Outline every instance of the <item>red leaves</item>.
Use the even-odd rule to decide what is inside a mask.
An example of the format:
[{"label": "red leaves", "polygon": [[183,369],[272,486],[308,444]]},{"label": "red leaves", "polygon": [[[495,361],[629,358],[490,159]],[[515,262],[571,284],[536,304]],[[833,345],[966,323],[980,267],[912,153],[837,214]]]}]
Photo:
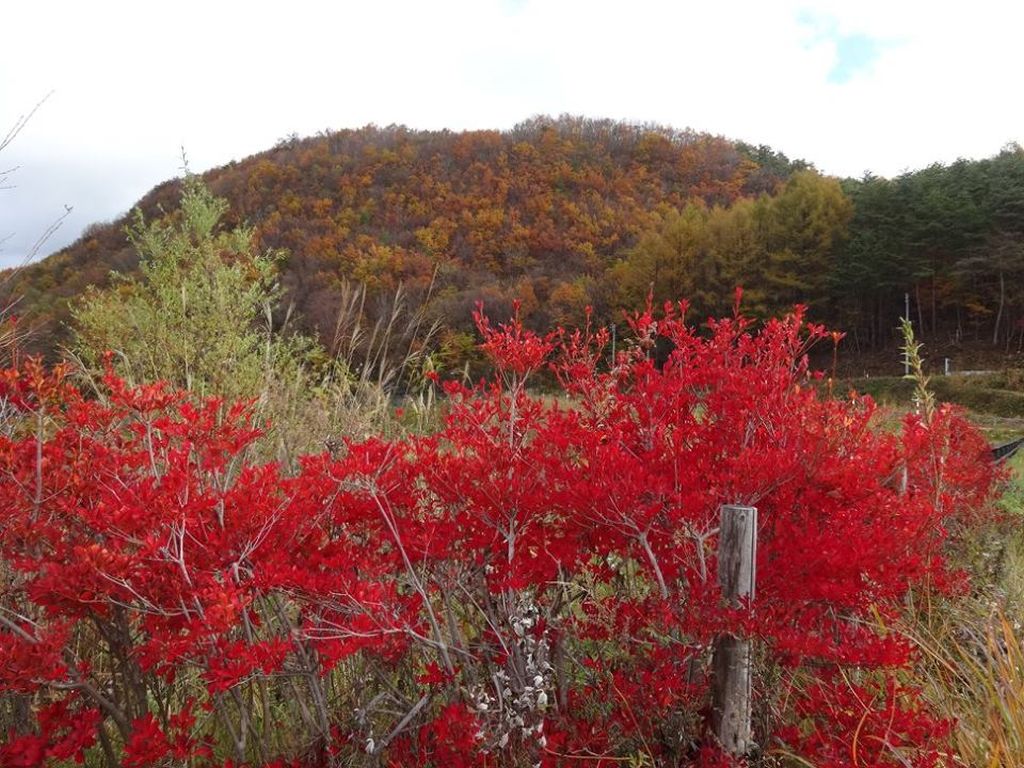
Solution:
[{"label": "red leaves", "polygon": [[417,677],[417,682],[423,685],[441,685],[450,681],[452,676],[445,673],[439,665],[433,661],[427,664],[423,673]]},{"label": "red leaves", "polygon": [[483,305],[478,305],[472,316],[484,340],[480,347],[488,356],[500,372],[511,372],[523,378],[541,369],[547,361],[549,356],[555,349],[554,333],[542,337],[524,328],[519,315],[520,304],[517,300],[514,304],[514,315],[510,321],[494,327],[483,313]]},{"label": "red leaves", "polygon": [[144,768],[158,764],[166,758],[171,756],[173,749],[165,733],[159,726],[153,714],[148,714],[132,723],[132,734],[125,748],[122,764],[125,768]]},{"label": "red leaves", "polygon": [[66,673],[62,652],[69,636],[68,628],[63,622],[54,621],[41,628],[33,627],[17,621],[5,622],[0,627],[5,630],[1,636],[3,641],[0,645],[0,694],[10,692],[33,693],[48,681],[61,679]]},{"label": "red leaves", "polygon": [[452,766],[452,768],[473,768],[481,765],[477,736],[480,726],[475,716],[464,705],[450,704],[443,709],[434,720],[426,724],[419,729],[415,755],[412,762],[405,762],[404,765],[425,765]]},{"label": "red leaves", "polygon": [[953,724],[946,721],[938,721],[915,703],[918,692],[902,688],[893,679],[880,684],[856,684],[842,676],[810,684],[798,694],[797,710],[802,720],[802,728],[787,727],[780,730],[779,738],[804,754],[816,755],[815,765],[825,768],[845,768],[855,766],[934,768],[950,764],[946,752],[929,746],[939,744]]},{"label": "red leaves", "polygon": [[221,641],[215,644],[205,677],[210,694],[222,692],[240,683],[255,673],[269,674],[279,670],[290,650],[290,644],[287,640],[277,638],[263,642],[250,644],[244,641]]},{"label": "red leaves", "polygon": [[79,395],[68,379],[70,366],[62,364],[47,370],[38,358],[28,358],[19,370],[9,369],[0,371],[0,400],[7,402],[16,409],[28,412],[43,410],[49,407],[63,408],[78,401]]},{"label": "red leaves", "polygon": [[[504,759],[555,765],[563,754],[614,764],[639,753],[668,765],[726,765],[706,734],[708,645],[717,631],[753,634],[777,664],[778,690],[762,692],[778,735],[818,765],[849,765],[850,731],[858,733],[859,764],[896,764],[876,747],[885,740],[918,765],[931,765],[933,723],[892,675],[909,658],[907,646],[872,629],[915,585],[951,583],[940,556],[949,534],[985,511],[994,477],[980,437],[952,410],[907,422],[901,436],[871,430],[872,403],[823,399],[806,367],[807,346],[829,335],[795,316],[767,322],[757,334],[739,314],[695,332],[672,306],[659,318],[649,309],[632,320],[639,341],[605,371],[603,333],[536,336],[515,319],[496,328],[478,314],[478,323],[501,382],[472,389],[449,381],[446,424],[434,435],[346,444],[344,452],[305,457],[296,476],[246,462],[246,449],[258,436],[244,404],[195,403],[158,385],[134,389],[108,375],[106,401],[84,401],[64,377],[34,364],[0,374],[0,386],[25,418],[0,442],[0,557],[15,576],[0,597],[19,617],[0,625],[0,690],[45,698],[66,709],[36,716],[39,731],[11,734],[4,764],[34,766],[51,757],[73,757],[92,742],[100,716],[128,731],[122,764],[139,766],[205,754],[206,740],[251,731],[256,720],[295,736],[294,748],[331,753],[382,748],[390,764],[492,765]],[[736,501],[759,507],[758,588],[754,609],[722,610],[715,580],[718,509]],[[165,693],[180,702],[200,696],[217,718],[157,713],[152,696]],[[570,406],[527,393],[526,379],[553,366]],[[121,686],[112,698],[151,712],[132,722],[103,695],[108,686]],[[853,668],[870,671],[880,685],[847,686],[844,673]],[[105,710],[80,705],[82,690],[104,696]],[[343,704],[328,706],[322,688],[329,683]],[[803,695],[782,695],[799,681]]]},{"label": "red leaves", "polygon": [[72,759],[77,763],[83,762],[85,750],[92,746],[97,738],[97,726],[101,719],[100,713],[92,709],[72,709],[68,700],[56,702],[42,708],[37,714],[41,735],[32,734],[20,736],[10,734],[5,744],[0,745],[0,765],[21,768],[35,768],[45,765],[51,760],[60,762]]},{"label": "red leaves", "polygon": [[48,757],[47,752],[48,741],[45,737],[33,734],[19,736],[12,732],[8,734],[7,741],[4,745],[0,745],[0,757],[2,764],[11,768],[38,768],[44,765]]},{"label": "red leaves", "polygon": [[58,761],[74,758],[76,762],[82,762],[83,751],[93,745],[97,738],[96,728],[101,719],[100,713],[94,709],[82,709],[78,711],[70,711],[67,700],[52,704],[39,713],[38,717],[41,729],[45,733],[49,734],[51,742],[46,755]]},{"label": "red leaves", "polygon": [[183,761],[193,758],[212,758],[211,750],[197,741],[192,734],[196,718],[192,715],[191,703],[187,703],[182,709],[166,717],[166,726],[162,726],[151,712],[134,721],[131,726],[131,735],[125,746],[121,765],[125,768],[150,768],[170,760]]}]

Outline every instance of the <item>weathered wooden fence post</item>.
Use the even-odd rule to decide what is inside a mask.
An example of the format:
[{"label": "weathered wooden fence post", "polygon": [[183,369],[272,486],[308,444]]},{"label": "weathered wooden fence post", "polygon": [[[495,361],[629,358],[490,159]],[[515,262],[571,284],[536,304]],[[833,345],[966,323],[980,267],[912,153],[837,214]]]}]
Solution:
[{"label": "weathered wooden fence post", "polygon": [[[715,639],[713,654],[713,729],[723,749],[733,755],[745,755],[752,747],[751,719],[752,709],[750,640],[730,634],[724,634]],[[724,504],[721,509],[718,560],[718,577],[724,600],[735,607],[743,597],[752,601],[755,597],[757,532],[757,508]]]}]

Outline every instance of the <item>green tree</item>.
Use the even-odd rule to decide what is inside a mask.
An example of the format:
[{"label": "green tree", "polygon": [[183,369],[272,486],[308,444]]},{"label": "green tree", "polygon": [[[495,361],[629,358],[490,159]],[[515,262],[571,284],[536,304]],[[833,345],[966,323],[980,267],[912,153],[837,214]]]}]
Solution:
[{"label": "green tree", "polygon": [[830,299],[829,279],[837,249],[846,237],[853,206],[837,181],[806,169],[795,173],[774,197],[765,193],[756,199],[739,200],[729,207],[717,206],[709,208],[698,200],[679,211],[672,209],[663,214],[656,227],[643,234],[610,271],[608,281],[614,304],[624,308],[639,306],[650,291],[656,302],[685,297],[698,318],[730,311],[736,286],[744,287],[744,307],[749,314],[764,315],[790,310],[797,302],[823,309]]},{"label": "green tree", "polygon": [[1021,287],[1024,282],[1024,151],[1017,145],[1008,145],[998,156],[974,165],[982,170],[983,180],[975,184],[976,210],[980,221],[972,229],[974,237],[960,244],[960,257],[956,263],[955,272],[965,283],[964,290],[975,300],[976,312],[992,317],[992,343],[997,345],[1004,330],[1011,338],[1015,327],[1006,321],[1008,315],[1012,318],[1024,301],[1024,292]]},{"label": "green tree", "polygon": [[717,312],[732,287],[725,284],[726,274],[716,258],[708,227],[709,211],[701,202],[688,204],[681,212],[673,209],[663,214],[658,227],[641,236],[639,240],[612,269],[609,276],[615,305],[621,308],[633,308],[642,306],[649,292],[656,303],[686,298],[697,316],[704,317]]},{"label": "green tree", "polygon": [[162,380],[200,395],[219,395],[231,399],[256,397],[266,391],[268,382],[292,375],[315,352],[312,344],[302,337],[275,332],[272,321],[279,298],[275,269],[279,254],[258,252],[253,231],[245,226],[225,231],[218,226],[227,210],[227,202],[217,198],[194,175],[185,179],[180,212],[148,224],[137,210],[134,221],[125,230],[140,257],[140,277],[116,276],[110,289],[89,291],[73,313],[75,323],[74,350],[88,367],[97,368],[107,350],[114,353],[119,373],[132,382]]},{"label": "green tree", "polygon": [[893,317],[903,308],[903,294],[911,280],[912,268],[909,264],[905,188],[891,180],[867,174],[861,180],[847,180],[844,186],[847,194],[853,202],[853,213],[849,227],[849,236],[839,250],[831,271],[831,291],[837,310],[835,317],[840,327],[852,331],[854,343],[875,346],[892,339]]},{"label": "green tree", "polygon": [[828,301],[829,278],[837,248],[846,237],[848,224],[852,214],[852,205],[836,179],[822,176],[810,169],[793,174],[775,198],[762,197],[761,201],[766,207],[761,217],[767,261],[764,266],[765,288],[781,310],[799,302],[818,308]]},{"label": "green tree", "polygon": [[710,211],[707,224],[711,256],[719,266],[721,289],[724,293],[719,298],[718,314],[728,312],[736,287],[743,287],[743,311],[751,316],[764,317],[770,314],[775,304],[765,287],[763,272],[767,260],[761,222],[769,197],[763,196],[759,199],[744,199],[738,201],[728,208],[717,206]]}]

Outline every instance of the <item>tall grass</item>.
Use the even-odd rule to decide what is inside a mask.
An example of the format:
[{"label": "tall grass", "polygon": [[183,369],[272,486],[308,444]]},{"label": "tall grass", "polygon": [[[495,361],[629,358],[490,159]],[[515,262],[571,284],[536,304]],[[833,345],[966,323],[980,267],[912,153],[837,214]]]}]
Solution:
[{"label": "tall grass", "polygon": [[[268,378],[257,399],[257,417],[268,422],[268,433],[262,444],[274,459],[291,464],[303,453],[334,448],[342,438],[366,438],[374,435],[391,436],[403,430],[429,430],[437,416],[433,390],[422,374],[432,366],[431,351],[439,326],[426,318],[423,304],[414,304],[400,285],[393,294],[380,299],[375,321],[367,321],[367,292],[365,286],[345,285],[326,360],[297,367],[287,379]],[[404,415],[396,416],[400,405]]]},{"label": "tall grass", "polygon": [[935,711],[953,722],[952,743],[956,764],[972,768],[1024,766],[1024,634],[1021,623],[997,606],[990,606],[981,599],[936,610],[906,631],[920,651],[920,658],[913,674]]},{"label": "tall grass", "polygon": [[973,577],[972,593],[965,597],[930,601],[914,610],[901,629],[917,648],[920,654],[912,673],[913,682],[921,687],[934,710],[953,722],[952,743],[954,764],[974,768],[1017,768],[1024,765],[1024,581],[1024,533],[1020,532],[1024,513],[1024,453],[1013,460],[1011,478],[1000,500],[1004,518],[994,529],[974,532],[974,539],[967,548],[964,565]]}]

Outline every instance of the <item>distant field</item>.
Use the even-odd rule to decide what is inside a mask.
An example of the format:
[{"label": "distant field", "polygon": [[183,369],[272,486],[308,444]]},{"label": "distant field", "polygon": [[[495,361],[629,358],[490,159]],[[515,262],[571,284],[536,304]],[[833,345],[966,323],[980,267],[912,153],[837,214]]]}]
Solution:
[{"label": "distant field", "polygon": [[[973,420],[982,428],[994,443],[1024,435],[1024,369],[1012,369],[990,373],[973,375],[956,374],[949,376],[933,376],[928,385],[939,401],[959,404],[969,411]],[[896,376],[879,376],[851,379],[842,379],[835,388],[836,393],[851,390],[871,396],[880,403],[898,407],[911,405],[914,386],[912,381]]]}]

